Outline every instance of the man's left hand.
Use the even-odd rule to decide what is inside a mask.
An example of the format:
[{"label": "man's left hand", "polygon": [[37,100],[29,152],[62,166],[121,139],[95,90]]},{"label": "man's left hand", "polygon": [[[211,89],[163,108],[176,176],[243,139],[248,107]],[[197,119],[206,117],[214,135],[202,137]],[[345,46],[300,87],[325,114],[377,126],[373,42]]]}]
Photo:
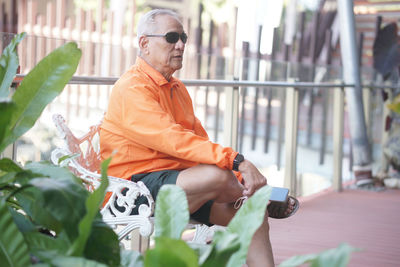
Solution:
[{"label": "man's left hand", "polygon": [[259,171],[255,166],[254,164],[247,160],[244,160],[239,166],[239,170],[241,173],[243,177],[243,183],[245,190],[244,188],[243,195],[245,196],[249,196],[253,195],[256,190],[263,186],[267,184],[267,180]]}]

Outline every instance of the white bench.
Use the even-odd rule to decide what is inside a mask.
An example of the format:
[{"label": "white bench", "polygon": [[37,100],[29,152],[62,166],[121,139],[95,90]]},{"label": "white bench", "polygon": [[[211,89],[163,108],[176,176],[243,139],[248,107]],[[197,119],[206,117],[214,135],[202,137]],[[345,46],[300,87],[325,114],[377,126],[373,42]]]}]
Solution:
[{"label": "white bench", "polygon": [[[137,245],[132,245],[133,249],[141,251],[148,248],[149,242],[149,238],[154,229],[154,218],[152,217],[155,203],[147,187],[141,182],[136,183],[125,179],[109,176],[109,186],[107,190],[111,195],[108,201],[101,210],[101,213],[104,221],[116,230],[120,241],[128,237],[133,230],[138,230],[140,236],[132,237],[132,241]],[[67,126],[63,117],[58,114],[53,114],[53,121],[57,129],[60,136],[64,141],[64,146],[53,150],[51,155],[51,159],[54,164],[59,165],[61,157],[70,156],[68,160],[61,161],[61,164],[67,164],[70,170],[78,177],[82,179],[87,189],[91,192],[100,185],[100,173],[99,136],[100,123],[90,127],[89,131],[80,138],[76,137]],[[207,238],[210,233],[209,227],[205,225],[191,222],[190,227],[195,227],[196,231],[193,238],[190,242],[201,243],[205,243]],[[134,201],[141,196],[147,199],[148,204],[142,204],[137,208]],[[138,214],[132,215],[132,210],[136,208]],[[116,204],[121,208],[116,208]]]}]

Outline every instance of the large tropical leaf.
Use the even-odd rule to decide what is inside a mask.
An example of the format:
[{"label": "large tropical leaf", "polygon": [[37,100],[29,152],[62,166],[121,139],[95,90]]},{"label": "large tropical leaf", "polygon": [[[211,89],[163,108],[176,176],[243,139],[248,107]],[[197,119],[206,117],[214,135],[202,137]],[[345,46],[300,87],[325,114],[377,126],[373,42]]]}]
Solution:
[{"label": "large tropical leaf", "polygon": [[[58,232],[64,229],[70,240],[74,240],[78,235],[78,230],[77,225],[84,215],[86,211],[84,204],[89,194],[82,185],[81,181],[72,174],[68,169],[56,166],[48,162],[32,162],[25,165],[26,170],[40,178],[34,178],[28,182],[35,187],[18,196],[21,203],[23,196],[28,199],[23,202],[25,209],[35,222],[39,223],[47,228]],[[32,197],[38,199],[32,203]],[[31,208],[27,209],[30,204]]]},{"label": "large tropical leaf", "polygon": [[0,152],[8,145],[15,141],[32,127],[44,109],[63,89],[75,72],[81,56],[81,50],[77,48],[76,43],[67,43],[52,52],[37,64],[33,70],[28,73],[14,94],[12,98],[16,105],[11,121],[6,129],[4,141],[0,145]]},{"label": "large tropical leaf", "polygon": [[[62,267],[109,267],[109,266],[92,260],[86,259],[82,257],[75,257],[62,255],[54,253],[47,251],[42,251],[40,257],[41,259],[46,258],[46,263],[48,264],[39,265],[38,266],[42,267],[43,266],[49,266],[55,267],[53,266]],[[36,267],[37,265],[33,265]]]},{"label": "large tropical leaf", "polygon": [[89,238],[92,229],[92,225],[95,219],[98,214],[105,195],[106,190],[109,184],[106,172],[108,166],[112,158],[110,158],[102,162],[101,167],[101,183],[99,187],[87,198],[86,203],[86,213],[82,219],[79,223],[79,237],[75,240],[73,244],[69,250],[68,255],[75,256],[82,256],[84,252],[88,238]]},{"label": "large tropical leaf", "polygon": [[7,183],[14,184],[18,184],[19,186],[23,186],[27,184],[29,180],[35,177],[37,177],[37,175],[33,173],[29,170],[26,170],[21,167],[15,162],[8,158],[4,158],[0,159],[0,174],[1,172],[5,173],[5,175],[0,177],[0,184]]},{"label": "large tropical leaf", "polygon": [[4,97],[8,97],[10,93],[9,89],[16,74],[17,69],[19,65],[18,54],[17,56],[16,47],[22,40],[25,37],[26,33],[22,33],[16,35],[8,46],[4,49],[0,59],[0,98]]},{"label": "large tropical leaf", "polygon": [[146,251],[144,262],[146,267],[198,267],[198,257],[194,250],[189,247],[183,240],[175,239],[163,236],[158,236],[160,237],[156,237],[156,243],[155,248],[150,250]]},{"label": "large tropical leaf", "polygon": [[320,253],[295,256],[289,259],[282,262],[278,267],[286,267],[299,266],[308,263],[312,266],[325,267],[329,267],[333,266],[338,267],[345,267],[348,263],[352,252],[360,250],[352,247],[345,243],[341,243],[337,248],[326,250]]},{"label": "large tropical leaf", "polygon": [[183,232],[189,220],[188,205],[185,192],[179,187],[175,185],[163,185],[160,190],[157,196],[155,212],[155,236],[158,237],[162,236],[167,237],[174,239],[180,239]]},{"label": "large tropical leaf", "polygon": [[24,171],[20,166],[10,159],[8,158],[3,158],[1,159],[0,160],[0,187],[6,186],[6,187],[10,186],[13,187],[15,182],[16,178],[20,172],[24,172]]},{"label": "large tropical leaf", "polygon": [[31,218],[38,227],[42,227],[54,231],[58,234],[63,230],[63,226],[61,222],[54,217],[51,212],[47,211],[44,207],[45,203],[43,196],[40,190],[32,186],[31,186],[19,191],[15,196],[17,200],[19,205],[21,206],[23,211]]},{"label": "large tropical leaf", "polygon": [[120,266],[123,267],[143,267],[144,265],[144,260],[142,255],[140,252],[132,250],[121,250],[120,253],[121,257],[121,261]]},{"label": "large tropical leaf", "polygon": [[[24,234],[24,235],[30,249],[30,252],[35,255],[39,255],[44,259],[45,257],[42,256],[46,254],[51,256],[46,258],[51,260],[53,253],[59,254],[63,254],[67,251],[70,244],[67,239],[58,237],[57,238],[38,232],[28,232]],[[43,255],[40,255],[42,253]]]},{"label": "large tropical leaf", "polygon": [[210,254],[206,255],[200,255],[200,261],[201,267],[226,266],[230,258],[240,247],[240,243],[237,234],[231,233],[224,233],[221,231],[217,231],[214,235],[215,242],[212,243],[212,249]]},{"label": "large tropical leaf", "polygon": [[105,223],[102,220],[99,211],[96,219],[93,223],[91,228],[91,232],[86,244],[83,256],[88,259],[92,259],[110,266],[118,266],[120,262],[120,245],[117,234]]},{"label": "large tropical leaf", "polygon": [[233,254],[229,261],[227,266],[240,266],[245,264],[246,259],[249,245],[253,236],[256,231],[261,225],[264,219],[265,215],[266,207],[268,203],[271,193],[272,189],[273,188],[267,185],[257,190],[255,194],[247,200],[244,204],[238,211],[233,218],[229,224],[226,230],[227,233],[234,233],[238,235],[240,243],[240,248],[237,252]]},{"label": "large tropical leaf", "polygon": [[[11,120],[13,112],[15,108],[15,104],[9,100],[7,99],[1,99],[0,102],[0,145],[3,141],[5,136],[6,130]],[[5,147],[0,151],[0,153],[3,152],[3,151]]]},{"label": "large tropical leaf", "polygon": [[[25,164],[25,174],[30,173],[27,183],[32,187],[21,191],[16,196],[19,203],[23,208],[27,215],[29,215],[35,223],[43,227],[55,231],[58,235],[61,231],[65,231],[71,241],[78,235],[77,225],[85,213],[85,208],[84,203],[89,193],[84,188],[79,180],[74,176],[65,168],[58,167],[53,165],[48,162],[34,162]],[[24,184],[23,177],[27,176],[26,174],[16,180]]]},{"label": "large tropical leaf", "polygon": [[23,172],[24,170],[16,163],[10,159],[8,158],[3,158],[1,159],[0,160],[0,170],[6,172]]},{"label": "large tropical leaf", "polygon": [[79,235],[78,230],[78,224],[86,212],[84,203],[86,202],[87,193],[80,185],[76,184],[73,180],[48,178],[41,178],[33,178],[29,183],[41,192],[38,195],[42,196],[34,204],[37,209],[42,209],[44,213],[37,213],[38,217],[33,217],[34,221],[42,222],[47,219],[41,217],[45,214],[50,214],[58,223],[62,225],[62,229],[65,230],[71,240],[74,240]]},{"label": "large tropical leaf", "polygon": [[28,247],[24,240],[22,233],[18,229],[5,203],[4,199],[0,199],[0,227],[1,231],[0,238],[0,260],[1,266],[7,267],[8,266],[28,266],[30,262]]},{"label": "large tropical leaf", "polygon": [[[40,176],[48,177],[54,179],[58,179],[69,180],[76,184],[78,186],[82,184],[81,180],[72,174],[67,168],[56,166],[53,164],[49,162],[45,161],[40,161],[42,162],[29,162],[24,166],[26,170],[28,170]],[[82,190],[80,191],[85,191],[84,187],[82,185]]]},{"label": "large tropical leaf", "polygon": [[11,208],[9,210],[13,218],[14,223],[16,224],[20,232],[24,234],[24,233],[29,232],[35,231],[37,230],[35,226],[24,213],[23,215],[22,212],[17,211]]}]

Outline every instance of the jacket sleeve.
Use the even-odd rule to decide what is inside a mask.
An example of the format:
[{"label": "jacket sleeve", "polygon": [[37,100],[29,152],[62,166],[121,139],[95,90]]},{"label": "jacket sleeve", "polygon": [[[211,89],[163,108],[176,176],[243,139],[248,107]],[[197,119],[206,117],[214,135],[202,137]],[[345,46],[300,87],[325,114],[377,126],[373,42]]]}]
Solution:
[{"label": "jacket sleeve", "polygon": [[[123,135],[133,141],[159,152],[178,158],[194,162],[206,164],[214,164],[222,168],[232,169],[233,160],[237,153],[230,148],[211,142],[197,118],[193,115],[193,119],[194,129],[186,129],[176,122],[172,115],[170,114],[161,106],[157,89],[145,85],[131,86],[128,90],[124,90],[124,95],[120,97],[121,113],[121,124]],[[187,112],[193,113],[193,109]],[[200,134],[195,133],[200,130]]]}]

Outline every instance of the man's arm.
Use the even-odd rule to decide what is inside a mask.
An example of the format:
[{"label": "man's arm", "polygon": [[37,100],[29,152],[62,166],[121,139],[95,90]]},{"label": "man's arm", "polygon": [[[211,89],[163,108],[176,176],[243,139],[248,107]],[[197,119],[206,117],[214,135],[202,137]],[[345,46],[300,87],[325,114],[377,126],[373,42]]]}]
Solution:
[{"label": "man's arm", "polygon": [[[187,129],[175,122],[175,118],[163,108],[158,101],[157,96],[152,88],[140,88],[134,86],[125,91],[118,104],[122,106],[121,120],[121,127],[126,138],[152,149],[180,159],[206,164],[214,164],[222,168],[231,169],[233,160],[237,153],[230,148],[221,146],[211,142],[206,137],[197,135],[193,129]],[[186,112],[194,113],[191,107],[185,106],[186,109],[191,108]],[[193,124],[195,122],[195,118],[193,113]]]}]

